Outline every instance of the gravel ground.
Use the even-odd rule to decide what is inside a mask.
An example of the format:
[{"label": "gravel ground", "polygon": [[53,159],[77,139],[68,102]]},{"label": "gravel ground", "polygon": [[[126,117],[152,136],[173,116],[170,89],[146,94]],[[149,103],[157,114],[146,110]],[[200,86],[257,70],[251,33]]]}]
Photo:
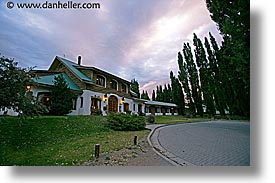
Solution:
[{"label": "gravel ground", "polygon": [[101,154],[99,158],[93,161],[88,161],[83,163],[82,165],[85,166],[174,166],[165,160],[157,154],[155,152],[149,144],[147,140],[147,134],[144,138],[140,140],[138,145],[133,146],[109,153],[105,153]]}]

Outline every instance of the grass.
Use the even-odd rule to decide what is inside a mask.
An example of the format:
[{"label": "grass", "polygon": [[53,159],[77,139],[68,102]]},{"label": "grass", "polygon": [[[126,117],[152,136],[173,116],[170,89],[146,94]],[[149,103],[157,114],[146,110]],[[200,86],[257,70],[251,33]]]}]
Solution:
[{"label": "grass", "polygon": [[156,124],[170,124],[185,123],[196,122],[209,121],[218,119],[223,120],[232,120],[245,121],[249,121],[249,118],[245,117],[235,116],[228,116],[224,118],[215,118],[215,119],[207,117],[207,115],[206,115],[202,117],[186,118],[188,117],[177,115],[179,116],[156,116],[155,118]]},{"label": "grass", "polygon": [[[133,145],[134,138],[137,134],[139,140],[143,139],[144,135],[148,134],[150,130],[134,131],[114,131],[107,127],[107,118],[100,116],[65,116],[61,117],[51,116],[29,118],[23,122],[19,122],[17,117],[0,117],[0,165],[4,165],[47,166],[59,165],[63,166],[80,165],[85,161],[94,159],[94,154],[95,144],[100,144],[100,152],[110,152],[124,148]],[[183,116],[156,116],[156,124],[171,124],[191,122],[207,121],[211,118],[187,118]]]},{"label": "grass", "polygon": [[37,117],[28,119],[24,122],[19,122],[17,117],[0,117],[0,165],[17,165],[34,166],[38,165],[43,166],[62,165],[60,166],[76,165],[80,165],[85,161],[94,159],[94,150],[95,144],[101,144],[100,153],[108,152],[117,150],[131,146],[135,135],[142,139],[144,135],[149,133],[149,130],[125,132],[119,131],[113,131],[106,126],[106,118],[101,116],[71,116],[57,117],[54,116],[50,117]]},{"label": "grass", "polygon": [[198,118],[186,118],[185,116],[181,116],[179,115],[177,116],[156,116],[155,118],[156,124],[169,124],[186,123],[193,122],[208,121],[212,119],[204,117]]}]

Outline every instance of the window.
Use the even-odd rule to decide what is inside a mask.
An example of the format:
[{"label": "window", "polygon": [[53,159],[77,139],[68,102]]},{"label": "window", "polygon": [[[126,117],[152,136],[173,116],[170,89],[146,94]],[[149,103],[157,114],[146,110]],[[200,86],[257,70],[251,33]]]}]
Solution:
[{"label": "window", "polygon": [[142,105],[140,104],[138,104],[138,112],[141,113],[142,113]]},{"label": "window", "polygon": [[95,98],[91,98],[91,109],[95,109],[99,110],[101,107],[101,101],[99,99]]},{"label": "window", "polygon": [[105,87],[105,78],[103,76],[97,75],[96,84],[101,86]]},{"label": "window", "polygon": [[80,97],[80,108],[83,108],[83,97]]},{"label": "window", "polygon": [[121,91],[127,93],[127,86],[124,84],[122,84],[122,86]]},{"label": "window", "polygon": [[136,111],[135,107],[136,109],[136,107],[135,103],[134,105],[133,103],[133,111]]},{"label": "window", "polygon": [[129,110],[129,104],[128,103],[124,103],[124,112],[128,112]]},{"label": "window", "polygon": [[159,107],[157,107],[157,113],[161,113],[161,108]]},{"label": "window", "polygon": [[113,89],[117,90],[117,86],[118,86],[116,81],[115,80],[111,80],[110,83],[110,87]]},{"label": "window", "polygon": [[72,99],[73,107],[72,105],[72,110],[76,110],[77,100],[78,99],[74,98]]}]

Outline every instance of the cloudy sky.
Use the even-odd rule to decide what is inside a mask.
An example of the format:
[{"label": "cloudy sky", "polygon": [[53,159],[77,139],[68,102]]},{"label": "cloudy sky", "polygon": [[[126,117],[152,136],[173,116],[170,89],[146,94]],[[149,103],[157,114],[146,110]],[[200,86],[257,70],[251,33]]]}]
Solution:
[{"label": "cloudy sky", "polygon": [[[201,38],[208,37],[210,31],[217,39],[220,43],[221,39],[215,24],[211,19],[204,0],[99,0],[95,1],[83,0],[85,1],[75,0],[74,2],[100,2],[100,9],[79,10],[55,9],[48,10],[42,9],[8,9],[6,6],[8,0],[2,0],[0,3],[0,52],[2,56],[13,58],[17,61],[21,67],[25,67],[36,66],[36,69],[48,69],[53,59],[56,55],[63,56],[70,60],[76,61],[78,55],[82,55],[82,64],[84,65],[97,67],[128,80],[135,78],[139,81],[141,90],[146,89],[150,95],[152,90],[156,85],[170,83],[169,74],[171,70],[176,74],[178,70],[177,59],[177,53],[182,50],[182,46],[184,42],[192,42],[193,33],[195,33]],[[46,2],[44,1],[25,0],[17,1],[12,2]],[[49,2],[56,2],[53,0],[49,0]],[[62,2],[68,2],[64,0],[59,0]]]}]

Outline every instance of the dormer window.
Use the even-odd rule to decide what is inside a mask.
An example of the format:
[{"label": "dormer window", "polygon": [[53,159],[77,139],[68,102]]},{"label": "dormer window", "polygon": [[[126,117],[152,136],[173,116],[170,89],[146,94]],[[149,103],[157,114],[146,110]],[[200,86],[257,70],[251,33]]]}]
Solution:
[{"label": "dormer window", "polygon": [[105,87],[105,81],[106,81],[104,77],[100,75],[97,75],[96,84],[101,86]]},{"label": "dormer window", "polygon": [[118,85],[117,81],[113,80],[111,80],[110,83],[110,88],[115,89],[113,90],[117,90],[118,89]]}]

